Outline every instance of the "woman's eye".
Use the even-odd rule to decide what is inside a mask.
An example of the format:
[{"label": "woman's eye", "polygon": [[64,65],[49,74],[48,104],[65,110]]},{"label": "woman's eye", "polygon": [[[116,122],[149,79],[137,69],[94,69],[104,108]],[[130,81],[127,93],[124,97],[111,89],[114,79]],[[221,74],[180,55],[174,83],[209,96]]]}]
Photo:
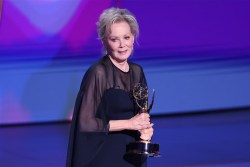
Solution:
[{"label": "woman's eye", "polygon": [[130,39],[130,36],[126,36],[125,39],[128,40]]},{"label": "woman's eye", "polygon": [[111,39],[112,42],[114,42],[118,39]]}]

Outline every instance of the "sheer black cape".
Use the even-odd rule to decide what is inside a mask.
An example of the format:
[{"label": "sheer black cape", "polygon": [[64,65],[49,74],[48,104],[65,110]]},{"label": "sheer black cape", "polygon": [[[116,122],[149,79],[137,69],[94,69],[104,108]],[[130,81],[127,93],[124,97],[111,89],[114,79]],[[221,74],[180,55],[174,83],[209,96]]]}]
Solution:
[{"label": "sheer black cape", "polygon": [[[105,141],[105,139],[109,133],[109,119],[105,113],[107,109],[104,102],[102,100],[104,93],[108,90],[112,88],[121,89],[130,93],[136,83],[142,83],[146,84],[146,80],[142,68],[138,65],[129,61],[129,72],[127,72],[129,79],[123,77],[122,72],[117,72],[118,70],[111,61],[108,56],[104,56],[95,64],[90,67],[85,74],[82,80],[81,86],[76,99],[73,117],[72,120],[69,141],[66,167],[72,167],[79,166],[76,164],[81,164],[82,167],[88,166],[89,163],[93,160]],[[136,114],[138,112],[138,108],[135,107],[135,111],[132,111]]]}]

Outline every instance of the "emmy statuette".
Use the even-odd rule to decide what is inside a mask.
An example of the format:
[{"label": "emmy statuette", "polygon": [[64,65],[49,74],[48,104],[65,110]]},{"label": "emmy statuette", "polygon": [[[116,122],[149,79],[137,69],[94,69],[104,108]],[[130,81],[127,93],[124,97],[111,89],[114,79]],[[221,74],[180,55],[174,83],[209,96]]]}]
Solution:
[{"label": "emmy statuette", "polygon": [[[160,156],[159,151],[159,144],[153,143],[147,140],[142,140],[141,138],[141,140],[127,144],[127,154],[137,154],[144,155],[148,157],[158,157]],[[141,109],[140,112],[141,113],[149,113],[152,108],[154,101],[154,97],[155,93],[154,89],[153,92],[152,101],[149,107],[148,106],[148,89],[146,85],[141,83],[137,83],[134,87],[133,91],[133,95],[136,105]]]}]

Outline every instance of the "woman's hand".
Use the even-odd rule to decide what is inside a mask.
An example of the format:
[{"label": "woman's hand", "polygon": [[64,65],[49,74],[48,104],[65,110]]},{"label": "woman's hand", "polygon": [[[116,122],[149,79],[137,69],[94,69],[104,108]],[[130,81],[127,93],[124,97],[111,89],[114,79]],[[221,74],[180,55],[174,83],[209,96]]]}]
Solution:
[{"label": "woman's hand", "polygon": [[140,113],[142,114],[138,114],[133,117],[132,118],[128,120],[128,128],[126,129],[131,130],[142,130],[148,128],[150,128],[154,125],[150,123],[150,117],[148,113]]},{"label": "woman's hand", "polygon": [[150,141],[152,137],[153,133],[154,130],[152,126],[154,125],[152,124],[153,125],[149,128],[141,130],[139,130],[140,134],[141,134],[140,137],[142,140]]}]

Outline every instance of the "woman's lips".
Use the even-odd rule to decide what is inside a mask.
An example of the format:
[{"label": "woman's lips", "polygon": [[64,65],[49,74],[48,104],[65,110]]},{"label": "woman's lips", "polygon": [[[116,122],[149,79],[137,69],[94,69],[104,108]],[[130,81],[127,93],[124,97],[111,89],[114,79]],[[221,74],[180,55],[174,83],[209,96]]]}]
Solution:
[{"label": "woman's lips", "polygon": [[127,53],[127,50],[123,51],[119,51],[119,53],[123,55]]}]

